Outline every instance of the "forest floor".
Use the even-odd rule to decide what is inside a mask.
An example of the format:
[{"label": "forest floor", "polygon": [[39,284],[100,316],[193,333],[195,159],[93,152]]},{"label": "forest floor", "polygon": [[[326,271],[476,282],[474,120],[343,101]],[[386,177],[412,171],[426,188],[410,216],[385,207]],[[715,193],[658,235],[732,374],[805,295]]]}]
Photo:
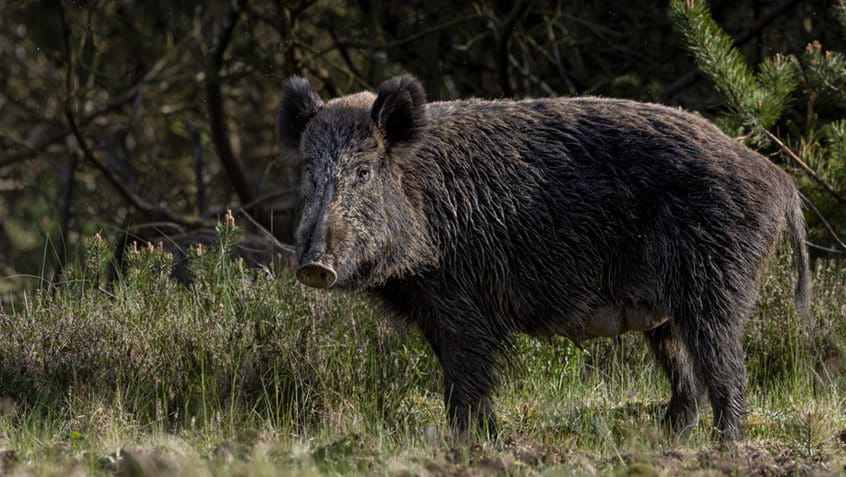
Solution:
[{"label": "forest floor", "polygon": [[494,405],[500,421],[500,438],[493,442],[473,436],[452,438],[445,424],[439,367],[417,332],[395,324],[358,295],[309,291],[292,280],[287,272],[249,271],[214,248],[190,262],[195,281],[189,287],[168,280],[169,257],[153,249],[133,256],[121,280],[106,284],[107,245],[89,243],[89,258],[67,270],[63,284],[9,298],[0,305],[0,475],[275,475],[279,474],[384,475],[830,475],[846,473],[846,384],[841,346],[846,337],[846,269],[843,264],[819,262],[815,269],[814,324],[798,320],[791,304],[792,273],[787,261],[777,260],[763,284],[756,313],[746,322],[744,340],[749,378],[747,439],[734,445],[718,446],[710,427],[710,409],[703,409],[697,426],[683,440],[664,434],[659,424],[670,394],[667,383],[641,335],[627,334],[619,340],[595,340],[580,349],[565,339],[518,340]]}]

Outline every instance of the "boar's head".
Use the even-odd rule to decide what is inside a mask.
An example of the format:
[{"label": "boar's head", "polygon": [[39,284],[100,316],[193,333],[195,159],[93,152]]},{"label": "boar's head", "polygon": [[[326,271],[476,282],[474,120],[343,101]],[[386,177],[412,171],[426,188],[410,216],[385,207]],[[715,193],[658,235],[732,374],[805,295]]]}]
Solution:
[{"label": "boar's head", "polygon": [[294,77],[285,83],[278,121],[278,132],[284,152],[300,162],[303,170],[299,222],[295,233],[297,245],[297,278],[306,285],[321,288],[334,286],[346,288],[376,286],[391,278],[417,272],[433,260],[434,252],[423,209],[422,176],[414,159],[415,151],[426,132],[427,117],[424,91],[417,80],[409,76],[400,76],[384,82],[376,94],[364,92],[338,98],[324,103],[304,78]]}]

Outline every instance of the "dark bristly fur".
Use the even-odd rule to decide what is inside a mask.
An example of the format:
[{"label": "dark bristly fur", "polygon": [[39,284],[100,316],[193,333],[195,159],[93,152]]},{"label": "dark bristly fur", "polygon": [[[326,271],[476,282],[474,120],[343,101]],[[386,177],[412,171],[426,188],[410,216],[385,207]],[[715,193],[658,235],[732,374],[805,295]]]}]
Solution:
[{"label": "dark bristly fur", "polygon": [[683,431],[695,423],[699,403],[707,396],[714,410],[714,424],[724,441],[740,437],[745,400],[746,373],[741,345],[741,323],[755,303],[758,278],[782,232],[789,232],[797,263],[796,304],[807,317],[810,289],[803,220],[798,193],[789,176],[767,160],[723,134],[709,122],[677,109],[622,100],[593,98],[426,102],[422,87],[412,76],[402,76],[383,83],[377,95],[363,92],[322,103],[303,79],[293,79],[286,85],[279,126],[286,153],[300,154],[309,173],[304,185],[302,217],[297,232],[298,255],[337,273],[337,287],[367,291],[396,315],[419,326],[444,368],[445,399],[451,423],[463,430],[469,425],[495,426],[490,404],[501,353],[516,332],[538,336],[560,334],[577,341],[635,330],[644,332],[671,383],[672,395],[666,421],[673,430]]}]

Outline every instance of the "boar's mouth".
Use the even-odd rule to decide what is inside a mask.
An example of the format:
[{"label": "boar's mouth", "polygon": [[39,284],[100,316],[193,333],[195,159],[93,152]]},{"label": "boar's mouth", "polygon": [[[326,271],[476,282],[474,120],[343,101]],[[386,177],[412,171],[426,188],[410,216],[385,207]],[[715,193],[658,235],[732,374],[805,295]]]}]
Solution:
[{"label": "boar's mouth", "polygon": [[333,268],[328,265],[317,260],[307,260],[296,269],[295,277],[306,286],[323,289],[331,287],[337,281],[337,275]]}]

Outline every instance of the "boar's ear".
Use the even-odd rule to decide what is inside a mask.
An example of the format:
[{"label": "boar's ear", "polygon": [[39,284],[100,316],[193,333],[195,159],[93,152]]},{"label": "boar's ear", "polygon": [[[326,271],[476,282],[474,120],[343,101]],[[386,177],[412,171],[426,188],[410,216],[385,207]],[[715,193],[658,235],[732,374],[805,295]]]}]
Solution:
[{"label": "boar's ear", "polygon": [[378,89],[378,94],[371,111],[372,122],[382,131],[389,147],[413,144],[420,137],[425,128],[427,119],[425,101],[426,103],[425,93],[419,81],[411,75],[402,75],[383,82]]},{"label": "boar's ear", "polygon": [[283,86],[283,100],[278,113],[277,122],[277,135],[285,148],[294,149],[298,148],[301,135],[310,119],[316,114],[323,104],[321,98],[312,90],[307,79],[295,76],[287,80]]}]

